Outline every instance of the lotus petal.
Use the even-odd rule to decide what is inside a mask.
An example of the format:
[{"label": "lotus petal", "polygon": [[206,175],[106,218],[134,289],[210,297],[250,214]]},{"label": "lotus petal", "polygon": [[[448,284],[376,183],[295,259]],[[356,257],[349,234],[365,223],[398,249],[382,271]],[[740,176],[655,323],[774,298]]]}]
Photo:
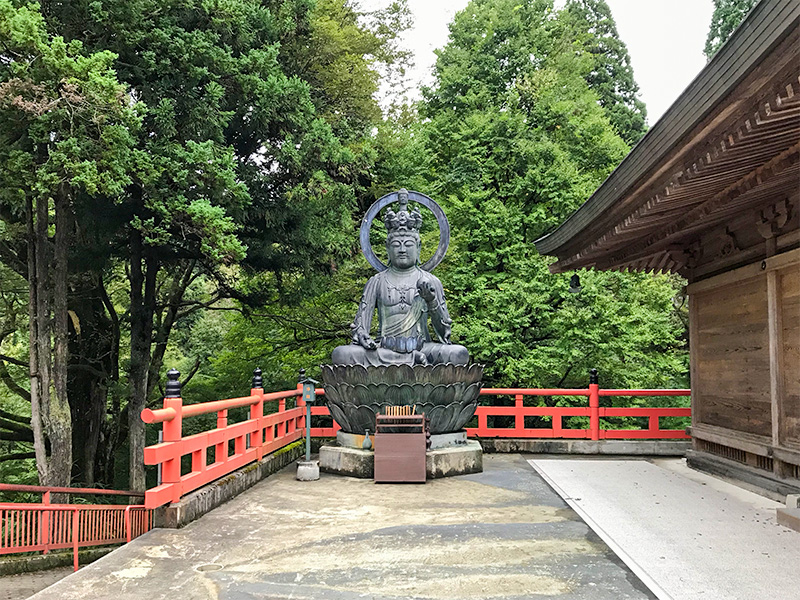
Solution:
[{"label": "lotus petal", "polygon": [[407,384],[403,384],[401,385],[394,385],[388,386],[389,391],[388,396],[388,403],[394,405],[407,405],[413,403],[415,396],[415,391],[413,385]]},{"label": "lotus petal", "polygon": [[363,434],[365,433],[366,429],[375,430],[375,414],[381,409],[379,404],[353,407],[353,424],[356,430],[357,429],[356,433]]},{"label": "lotus petal", "polygon": [[387,383],[387,377],[386,373],[389,366],[382,365],[380,366],[371,366],[367,369],[369,381],[375,383]]},{"label": "lotus petal", "polygon": [[325,387],[325,396],[329,402],[331,402],[341,406],[345,400],[345,398],[342,393],[341,385],[329,386]]},{"label": "lotus petal", "polygon": [[433,407],[425,413],[430,420],[430,429],[432,434],[438,434],[446,431],[445,427],[447,419],[447,407],[440,405]]},{"label": "lotus petal", "polygon": [[354,385],[361,384],[365,384],[371,382],[372,380],[366,367],[359,365],[353,365],[348,367],[349,372],[348,375],[348,382]]},{"label": "lotus petal", "polygon": [[468,403],[475,401],[479,396],[482,385],[481,383],[473,383],[467,387],[462,396],[462,400],[461,401],[462,405]]},{"label": "lotus petal", "polygon": [[369,389],[365,384],[360,384],[353,386],[352,391],[351,401],[353,404],[358,406],[370,404],[374,402],[374,392]]},{"label": "lotus petal", "polygon": [[458,431],[464,428],[464,427],[474,415],[478,404],[477,402],[473,402],[462,407],[461,411],[458,413],[456,418],[451,425],[453,427],[453,431]]},{"label": "lotus petal", "polygon": [[328,407],[332,417],[334,420],[345,432],[352,433],[352,425],[348,419],[345,412],[341,407],[337,405],[332,403],[328,403]]},{"label": "lotus petal", "polygon": [[321,365],[322,380],[324,384],[331,384],[335,382],[334,370],[332,365]]},{"label": "lotus petal", "polygon": [[392,386],[382,382],[380,383],[372,383],[368,386],[370,390],[373,390],[374,397],[376,402],[380,404],[390,402],[392,391]]},{"label": "lotus petal", "polygon": [[462,406],[461,404],[456,402],[448,405],[446,407],[445,413],[443,418],[442,427],[443,432],[452,432],[457,430],[456,425]]},{"label": "lotus petal", "polygon": [[457,390],[455,386],[450,385],[448,386],[443,386],[444,388],[442,397],[441,404],[446,405],[456,402],[456,392]]},{"label": "lotus petal", "polygon": [[431,367],[427,365],[415,365],[413,368],[414,378],[415,382],[420,383],[426,383],[430,381],[430,375]]}]

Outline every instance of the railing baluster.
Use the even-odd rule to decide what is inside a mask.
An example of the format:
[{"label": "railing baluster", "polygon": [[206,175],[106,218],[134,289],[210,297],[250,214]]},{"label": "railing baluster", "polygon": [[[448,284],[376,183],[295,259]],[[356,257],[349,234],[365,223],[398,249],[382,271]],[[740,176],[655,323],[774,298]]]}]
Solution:
[{"label": "railing baluster", "polygon": [[649,419],[649,431],[654,432],[658,431],[659,429],[659,418],[656,414],[656,416],[650,416]]},{"label": "railing baluster", "polygon": [[516,431],[521,433],[525,428],[524,416],[522,412],[523,406],[523,394],[515,394],[515,407],[516,411],[515,418],[515,426],[514,428]]}]

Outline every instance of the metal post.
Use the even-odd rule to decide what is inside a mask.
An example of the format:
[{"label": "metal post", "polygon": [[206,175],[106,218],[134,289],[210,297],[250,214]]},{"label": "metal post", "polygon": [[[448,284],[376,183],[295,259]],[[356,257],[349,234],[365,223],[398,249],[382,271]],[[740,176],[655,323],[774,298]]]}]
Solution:
[{"label": "metal post", "polygon": [[306,377],[305,370],[301,369],[299,375],[298,389],[300,392],[297,405],[305,404],[306,412],[305,418],[306,432],[306,452],[305,461],[298,462],[297,479],[303,481],[314,481],[319,479],[319,466],[318,461],[311,461],[310,435],[311,425],[311,405],[316,401],[316,390],[315,386],[318,382],[310,378]]},{"label": "metal post", "polygon": [[311,406],[309,402],[306,402],[306,461],[310,461],[311,454],[310,443],[311,415]]}]

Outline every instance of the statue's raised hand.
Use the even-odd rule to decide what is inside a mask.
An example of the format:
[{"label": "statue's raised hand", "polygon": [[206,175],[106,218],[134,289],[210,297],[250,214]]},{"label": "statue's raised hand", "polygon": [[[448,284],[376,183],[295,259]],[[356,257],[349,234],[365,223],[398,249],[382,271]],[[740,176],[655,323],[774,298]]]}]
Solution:
[{"label": "statue's raised hand", "polygon": [[430,304],[436,300],[436,288],[432,279],[428,274],[424,274],[418,279],[417,286],[418,292],[423,299]]}]

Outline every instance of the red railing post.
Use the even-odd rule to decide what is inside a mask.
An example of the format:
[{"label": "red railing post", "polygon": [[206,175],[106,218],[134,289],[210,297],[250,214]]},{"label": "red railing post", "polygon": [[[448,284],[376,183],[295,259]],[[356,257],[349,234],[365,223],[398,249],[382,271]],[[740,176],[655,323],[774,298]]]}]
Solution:
[{"label": "red railing post", "polygon": [[78,551],[79,543],[79,537],[78,533],[79,527],[79,515],[78,508],[73,509],[72,530],[73,554],[73,561],[74,571],[78,571],[79,565]]},{"label": "red railing post", "polygon": [[[178,379],[180,374],[176,369],[172,369],[167,373],[168,380],[163,405],[165,409],[172,409],[176,412],[174,418],[163,423],[163,443],[180,442],[182,437],[182,408],[181,387]],[[178,453],[164,463],[162,470],[162,483],[172,485],[172,502],[180,501],[181,491],[180,481],[181,473],[181,457]]]},{"label": "red railing post", "polygon": [[524,426],[523,404],[523,394],[515,394],[515,428],[516,432],[523,432],[525,425]]},{"label": "red railing post", "polygon": [[[49,511],[45,510],[42,514],[40,522],[40,530],[39,532],[40,542],[43,546],[43,554],[47,554],[49,551],[50,537],[50,518]],[[50,505],[51,499],[50,491],[45,491],[42,495],[42,505]]]},{"label": "red railing post", "polygon": [[648,430],[651,432],[657,432],[659,429],[659,416],[650,416],[648,420]]},{"label": "red railing post", "polygon": [[217,416],[216,429],[223,429],[227,427],[228,409],[224,409],[217,412]]},{"label": "red railing post", "polygon": [[251,419],[255,421],[257,427],[255,432],[251,436],[251,447],[256,447],[257,460],[263,459],[263,430],[262,426],[264,394],[262,372],[260,368],[256,368],[253,373],[253,377],[251,387],[251,396],[259,396],[259,401],[251,406]]},{"label": "red railing post", "polygon": [[305,379],[305,369],[300,369],[299,374],[297,387],[298,393],[295,404],[297,408],[302,408],[301,415],[302,415],[299,420],[297,428],[301,429],[301,430],[306,428],[306,409],[305,411],[306,403],[303,396],[303,382]]},{"label": "red railing post", "polygon": [[124,516],[124,520],[126,535],[126,543],[130,542],[132,538],[131,510],[131,506],[129,505],[125,507]]},{"label": "red railing post", "polygon": [[589,394],[590,420],[590,440],[599,440],[600,434],[599,411],[599,378],[597,369],[591,369],[590,373]]}]

